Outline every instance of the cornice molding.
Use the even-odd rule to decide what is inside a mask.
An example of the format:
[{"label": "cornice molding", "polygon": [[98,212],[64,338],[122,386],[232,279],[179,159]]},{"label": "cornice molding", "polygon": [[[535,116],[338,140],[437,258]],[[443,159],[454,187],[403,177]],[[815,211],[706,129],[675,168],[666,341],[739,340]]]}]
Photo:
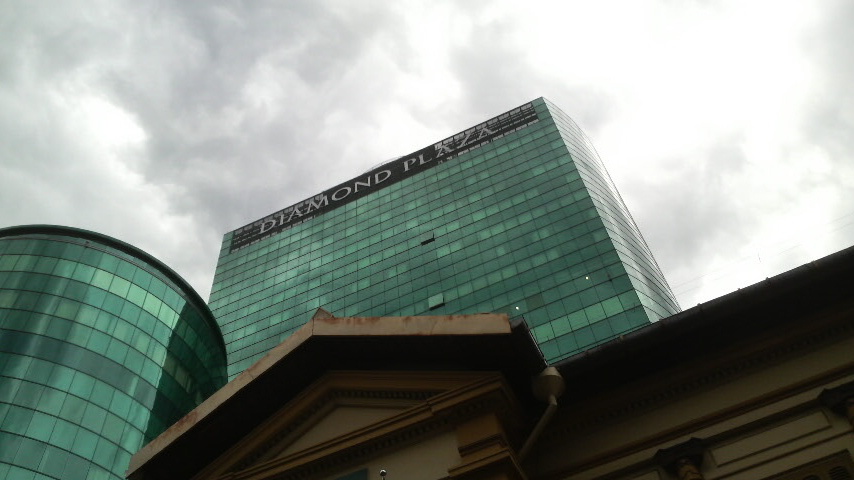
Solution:
[{"label": "cornice molding", "polygon": [[[543,436],[544,441],[573,432],[588,430],[657,408],[701,390],[721,385],[737,378],[803,355],[803,354],[854,336],[854,321],[848,320],[829,325],[823,329],[806,334],[799,332],[793,335],[789,335],[786,341],[775,339],[762,345],[757,345],[753,352],[743,355],[730,355],[726,358],[714,360],[712,365],[704,366],[700,360],[673,367],[670,372],[662,372],[655,377],[667,379],[666,383],[623,401],[598,409],[598,412],[576,417],[574,422],[552,429]],[[854,318],[854,315],[839,313],[833,317],[843,317]],[[644,379],[638,379],[635,384],[644,383]]]},{"label": "cornice molding", "polygon": [[[575,410],[571,420],[558,423],[543,435],[542,444],[560,441],[560,437],[573,436],[666,406],[686,396],[730,382],[738,378],[847,340],[854,338],[854,316],[850,310],[822,316],[806,328],[788,331],[784,337],[769,338],[748,348],[730,350],[705,365],[700,361],[694,361],[656,374],[659,385],[644,390],[642,385],[649,385],[649,379],[639,378],[632,386],[614,388],[609,398],[621,400],[608,403],[587,399],[571,404],[564,402],[562,408],[589,407],[586,411]],[[613,461],[619,458],[683,439],[706,427],[732,419],[751,411],[850,376],[854,371],[854,360],[842,364],[830,365],[822,373],[702,417],[695,418],[691,422],[655,432],[637,441],[588,459],[583,465],[574,465],[542,474],[543,479],[563,478]],[[806,403],[790,407],[786,414],[820,406],[816,397]],[[737,434],[740,428],[722,435],[717,435],[707,441],[724,441],[726,437]],[[779,421],[777,414],[763,418],[763,422]],[[615,478],[628,472],[614,472]],[[647,464],[654,464],[651,457]]]}]

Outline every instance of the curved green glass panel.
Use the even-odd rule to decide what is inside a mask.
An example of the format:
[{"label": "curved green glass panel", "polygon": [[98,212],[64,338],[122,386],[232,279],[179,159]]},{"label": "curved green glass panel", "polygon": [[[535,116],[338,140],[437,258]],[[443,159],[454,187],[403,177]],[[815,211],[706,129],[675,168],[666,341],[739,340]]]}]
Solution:
[{"label": "curved green glass panel", "polygon": [[83,230],[49,226],[31,226],[0,229],[0,478],[31,479],[122,479],[131,455],[226,383],[225,352],[221,334],[204,302],[178,275],[144,252],[112,238]]}]

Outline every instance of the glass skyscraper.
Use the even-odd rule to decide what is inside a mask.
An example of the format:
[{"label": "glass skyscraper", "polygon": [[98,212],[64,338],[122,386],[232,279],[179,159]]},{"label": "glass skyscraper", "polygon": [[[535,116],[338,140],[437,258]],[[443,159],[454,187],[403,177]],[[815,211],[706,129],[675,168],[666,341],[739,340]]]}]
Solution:
[{"label": "glass skyscraper", "polygon": [[219,329],[204,302],[177,274],[145,252],[110,237],[78,229],[49,226],[29,226],[0,229],[0,478],[23,480],[123,479],[131,455],[221,387],[226,381],[226,352]]},{"label": "glass skyscraper", "polygon": [[228,353],[228,376],[234,377],[307,321],[319,306],[338,316],[396,316],[490,312],[501,312],[524,317],[548,362],[562,359],[678,311],[677,302],[594,148],[575,123],[545,99],[538,99],[411,154],[402,157],[234,231],[224,237],[209,304],[223,332]]}]

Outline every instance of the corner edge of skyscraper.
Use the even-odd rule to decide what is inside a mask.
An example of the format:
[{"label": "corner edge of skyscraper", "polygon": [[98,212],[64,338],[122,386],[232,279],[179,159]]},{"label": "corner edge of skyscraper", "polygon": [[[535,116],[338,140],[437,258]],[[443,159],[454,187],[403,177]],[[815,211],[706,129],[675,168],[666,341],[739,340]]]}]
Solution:
[{"label": "corner edge of skyscraper", "polygon": [[631,277],[633,286],[639,295],[639,299],[652,322],[680,312],[681,308],[654,256],[599,155],[590,139],[572,118],[546,98],[541,98],[551,113],[577,167],[581,166],[579,173],[589,192],[592,200],[607,231]]},{"label": "corner edge of skyscraper", "polygon": [[225,348],[220,330],[204,301],[178,274],[146,252],[109,236],[76,228],[48,225],[28,225],[0,229],[0,478],[41,479],[122,479],[131,455],[226,383]]}]

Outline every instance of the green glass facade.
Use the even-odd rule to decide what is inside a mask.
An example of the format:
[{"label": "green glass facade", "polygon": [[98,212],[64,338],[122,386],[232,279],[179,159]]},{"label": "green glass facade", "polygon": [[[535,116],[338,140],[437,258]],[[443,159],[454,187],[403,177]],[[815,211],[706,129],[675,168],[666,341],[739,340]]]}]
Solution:
[{"label": "green glass facade", "polygon": [[23,480],[123,479],[131,455],[223,385],[226,380],[226,357],[221,335],[206,305],[178,275],[144,252],[112,238],[83,230],[50,226],[31,226],[0,229],[0,478]]},{"label": "green glass facade", "polygon": [[229,376],[237,375],[307,321],[319,306],[338,316],[395,316],[489,312],[503,312],[524,317],[548,361],[555,362],[678,311],[680,307],[591,143],[572,120],[544,99],[538,99],[408,156],[403,157],[333,189],[225,235],[209,303],[222,330],[228,351]]}]

